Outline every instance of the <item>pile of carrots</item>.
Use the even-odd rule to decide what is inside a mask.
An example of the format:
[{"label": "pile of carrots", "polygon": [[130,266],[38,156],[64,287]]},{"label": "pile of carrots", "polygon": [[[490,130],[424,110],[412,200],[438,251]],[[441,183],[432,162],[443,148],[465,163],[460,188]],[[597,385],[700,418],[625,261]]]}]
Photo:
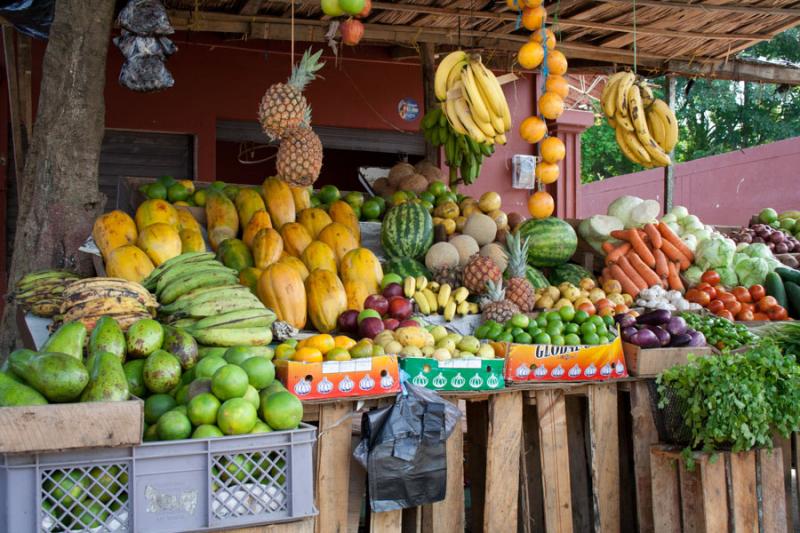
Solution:
[{"label": "pile of carrots", "polygon": [[606,266],[603,270],[603,279],[617,279],[625,292],[636,298],[640,291],[658,284],[666,289],[677,290],[683,293],[685,289],[679,273],[689,268],[695,256],[682,240],[663,222],[646,224],[642,229],[634,228],[626,230],[618,230],[611,232],[611,236],[623,242],[615,246],[609,242],[602,244],[606,255],[605,262]]}]

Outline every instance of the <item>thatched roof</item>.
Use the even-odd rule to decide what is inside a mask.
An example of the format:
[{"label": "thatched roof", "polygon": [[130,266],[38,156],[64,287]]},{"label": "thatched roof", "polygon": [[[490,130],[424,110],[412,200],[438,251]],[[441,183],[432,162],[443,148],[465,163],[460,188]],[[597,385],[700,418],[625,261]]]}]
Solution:
[{"label": "thatched roof", "polygon": [[[570,58],[570,72],[606,71],[615,66],[635,64],[648,71],[759,80],[760,72],[740,68],[735,62],[737,52],[800,24],[800,2],[786,0],[560,0],[544,2],[549,15],[548,24],[559,36],[559,48]],[[505,55],[508,67],[513,60],[514,53],[531,33],[520,26],[517,13],[509,9],[504,1],[466,0],[411,0],[402,2],[377,1],[366,20],[364,42],[391,45],[412,46],[422,42],[436,43],[437,51],[457,47],[490,49]],[[291,5],[294,1],[297,40],[323,40],[331,20],[321,12],[319,0],[165,0],[177,29],[247,34],[253,38],[288,39]],[[800,76],[793,78],[787,79],[769,80],[800,84]],[[781,66],[782,71],[795,71],[792,66]]]}]

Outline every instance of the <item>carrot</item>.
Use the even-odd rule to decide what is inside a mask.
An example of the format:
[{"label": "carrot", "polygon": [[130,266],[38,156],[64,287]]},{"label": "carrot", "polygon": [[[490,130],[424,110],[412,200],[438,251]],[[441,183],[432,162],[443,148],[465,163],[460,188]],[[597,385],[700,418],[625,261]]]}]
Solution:
[{"label": "carrot", "polygon": [[607,254],[611,253],[614,249],[615,248],[613,244],[609,241],[604,241],[601,246],[602,246],[603,251]]},{"label": "carrot", "polygon": [[668,265],[669,270],[669,274],[667,279],[670,289],[680,291],[682,294],[684,291],[684,287],[679,275],[678,266],[677,262],[669,262]]},{"label": "carrot", "polygon": [[655,224],[649,223],[644,226],[644,229],[650,240],[652,247],[656,249],[660,249],[662,245],[662,240],[661,235],[658,230]]},{"label": "carrot", "polygon": [[[659,231],[665,240],[669,242],[688,259],[689,263],[693,262],[694,256],[692,252],[681,239],[678,235],[676,235],[666,223],[660,222],[658,226]],[[685,267],[684,269],[689,267]]]},{"label": "carrot", "polygon": [[654,256],[656,260],[656,272],[662,279],[666,279],[669,273],[668,266],[668,262],[666,256],[662,250],[657,248],[653,252]]},{"label": "carrot", "polygon": [[629,241],[630,239],[630,230],[615,230],[610,233],[611,237],[613,237],[620,240]]},{"label": "carrot", "polygon": [[648,285],[648,287],[661,284],[661,280],[654,270],[652,270],[637,253],[631,252],[626,257],[637,272]]},{"label": "carrot", "polygon": [[619,258],[624,256],[631,248],[631,244],[627,242],[623,242],[607,254],[605,261],[607,265],[610,264],[615,263]]},{"label": "carrot", "polygon": [[641,258],[648,267],[654,268],[656,261],[651,251],[645,244],[641,236],[637,230],[630,230],[630,241],[633,249]]},{"label": "carrot", "polygon": [[634,284],[641,290],[649,287],[649,286],[633,267],[627,258],[628,257],[623,256],[617,261],[617,265],[621,267],[623,271]]},{"label": "carrot", "polygon": [[625,293],[630,294],[633,298],[637,297],[640,291],[639,286],[638,288],[625,273],[619,265],[615,264],[610,267],[610,273],[613,278],[620,282],[622,289]]},{"label": "carrot", "polygon": [[679,249],[675,247],[671,241],[665,238],[662,243],[662,247],[661,249],[670,261],[675,261],[679,263],[681,271],[688,269],[691,264],[691,262]]}]

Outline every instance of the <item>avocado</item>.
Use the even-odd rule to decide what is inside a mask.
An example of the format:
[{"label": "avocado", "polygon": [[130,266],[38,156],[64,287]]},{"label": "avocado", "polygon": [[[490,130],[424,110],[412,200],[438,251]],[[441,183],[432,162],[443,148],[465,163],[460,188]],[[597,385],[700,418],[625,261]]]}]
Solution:
[{"label": "avocado", "polygon": [[10,365],[13,372],[24,380],[29,385],[45,396],[50,402],[70,402],[78,398],[89,381],[89,374],[81,361],[73,356],[62,353],[45,352],[41,353],[32,353],[26,350],[18,350],[9,355]]},{"label": "avocado", "polygon": [[34,389],[17,381],[9,375],[4,373],[0,373],[0,406],[5,407],[22,406],[47,404],[47,399]]},{"label": "avocado", "polygon": [[181,375],[181,368],[179,360],[173,355],[163,350],[159,349],[148,356],[144,364],[143,371],[143,375],[145,386],[151,391],[155,393],[167,393],[179,384]]},{"label": "avocado", "polygon": [[103,316],[97,322],[89,338],[88,353],[90,356],[100,352],[108,352],[116,355],[120,362],[124,363],[126,352],[126,341],[125,336],[120,326],[114,318],[107,316]]},{"label": "avocado", "polygon": [[109,352],[97,352],[92,357],[93,362],[90,368],[89,382],[81,396],[81,402],[110,401],[124,401],[128,399],[129,395],[128,381],[121,362],[117,354]]},{"label": "avocado", "polygon": [[144,359],[136,359],[126,362],[123,367],[123,370],[125,374],[128,385],[129,393],[140,398],[144,398],[147,393],[147,389],[145,387],[143,377]]},{"label": "avocado", "polygon": [[186,370],[191,368],[198,362],[198,345],[194,338],[184,330],[168,326],[164,326],[164,339],[162,349],[172,354],[177,357],[181,364],[181,369]]},{"label": "avocado", "polygon": [[81,322],[68,322],[63,325],[52,335],[51,335],[42,348],[40,352],[55,352],[69,355],[83,362],[83,349],[87,334],[86,326]]}]

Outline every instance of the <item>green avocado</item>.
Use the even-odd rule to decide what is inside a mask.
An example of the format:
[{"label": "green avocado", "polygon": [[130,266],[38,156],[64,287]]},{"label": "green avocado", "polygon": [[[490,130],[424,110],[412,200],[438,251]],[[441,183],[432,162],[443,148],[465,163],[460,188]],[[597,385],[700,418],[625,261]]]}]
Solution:
[{"label": "green avocado", "polygon": [[62,325],[53,335],[51,335],[42,348],[40,352],[55,352],[69,355],[83,362],[83,349],[87,334],[86,326],[81,322],[71,322]]}]

